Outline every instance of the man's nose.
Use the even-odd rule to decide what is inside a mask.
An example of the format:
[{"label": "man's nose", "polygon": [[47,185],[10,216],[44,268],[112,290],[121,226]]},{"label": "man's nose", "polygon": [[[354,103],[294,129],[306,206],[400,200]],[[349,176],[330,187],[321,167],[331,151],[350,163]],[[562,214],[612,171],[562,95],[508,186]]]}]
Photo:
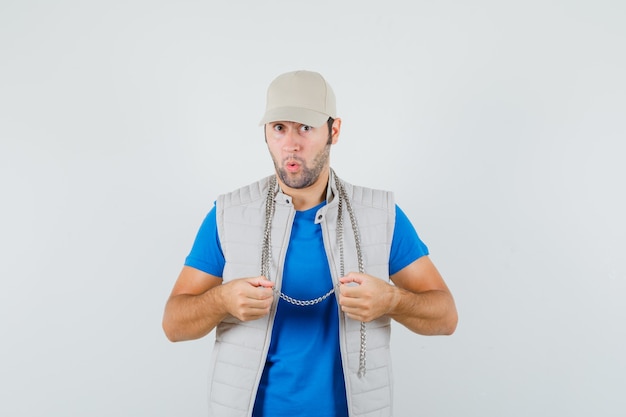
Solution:
[{"label": "man's nose", "polygon": [[285,139],[284,143],[283,150],[289,152],[295,152],[299,150],[300,150],[300,144],[299,140],[300,140],[297,136],[297,132],[293,131],[295,130],[290,129],[285,135]]}]

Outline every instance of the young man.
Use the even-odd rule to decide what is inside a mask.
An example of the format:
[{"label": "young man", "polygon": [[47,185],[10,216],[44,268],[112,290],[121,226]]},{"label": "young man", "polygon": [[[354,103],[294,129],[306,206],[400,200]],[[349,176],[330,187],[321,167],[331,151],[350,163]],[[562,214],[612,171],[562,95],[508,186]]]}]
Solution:
[{"label": "young man", "polygon": [[163,327],[171,342],[200,338],[216,329],[210,392],[210,416],[384,417],[392,415],[391,376],[389,357],[390,318],[417,333],[427,335],[453,334],[458,320],[453,297],[428,255],[428,251],[404,213],[395,205],[392,193],[352,185],[340,180],[329,165],[330,147],[338,141],[342,120],[337,118],[334,91],[319,73],[297,71],[279,75],[268,87],[266,112],[261,122],[265,130],[265,138],[276,174],[218,198],[202,225],[165,308]]}]

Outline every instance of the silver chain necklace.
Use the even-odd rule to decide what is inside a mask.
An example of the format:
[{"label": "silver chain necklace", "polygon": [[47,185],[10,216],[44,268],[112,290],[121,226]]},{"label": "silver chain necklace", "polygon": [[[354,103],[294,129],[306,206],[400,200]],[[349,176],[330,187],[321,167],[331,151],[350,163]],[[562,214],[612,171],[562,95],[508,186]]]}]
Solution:
[{"label": "silver chain necklace", "polygon": [[[339,247],[340,269],[340,276],[345,276],[344,261],[343,234],[343,205],[345,205],[349,215],[351,224],[353,230],[356,247],[359,273],[364,273],[364,270],[358,225],[349,200],[343,184],[331,169],[331,173],[334,178],[338,194],[337,235],[337,239]],[[275,210],[275,194],[277,191],[277,181],[276,176],[271,176],[269,184],[266,202],[266,212],[262,247],[261,262],[261,275],[270,280],[271,248],[271,228]],[[299,300],[285,294],[281,291],[279,294],[280,298],[289,303],[298,306],[309,306],[317,304],[323,301],[336,291],[334,286],[325,294],[319,297],[308,300]],[[366,327],[364,322],[361,322],[360,329],[360,350],[358,376],[361,377],[365,375],[366,371]]]}]

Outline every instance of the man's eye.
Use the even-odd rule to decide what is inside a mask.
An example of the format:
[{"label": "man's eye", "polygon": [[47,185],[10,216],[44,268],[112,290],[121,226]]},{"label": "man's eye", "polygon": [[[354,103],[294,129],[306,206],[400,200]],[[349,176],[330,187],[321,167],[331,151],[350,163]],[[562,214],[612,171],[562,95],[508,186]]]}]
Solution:
[{"label": "man's eye", "polygon": [[312,128],[311,127],[306,125],[302,125],[301,128],[302,131],[310,131]]},{"label": "man's eye", "polygon": [[275,125],[274,128],[274,130],[280,131],[283,130],[283,126],[281,125]]}]

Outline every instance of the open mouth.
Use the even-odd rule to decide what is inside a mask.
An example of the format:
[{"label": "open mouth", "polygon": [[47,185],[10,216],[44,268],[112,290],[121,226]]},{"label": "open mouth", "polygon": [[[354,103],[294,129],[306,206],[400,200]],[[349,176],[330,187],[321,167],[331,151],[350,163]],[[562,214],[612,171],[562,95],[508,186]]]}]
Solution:
[{"label": "open mouth", "polygon": [[294,172],[298,170],[300,166],[301,165],[297,162],[292,160],[285,162],[285,167],[287,171],[292,172]]}]

